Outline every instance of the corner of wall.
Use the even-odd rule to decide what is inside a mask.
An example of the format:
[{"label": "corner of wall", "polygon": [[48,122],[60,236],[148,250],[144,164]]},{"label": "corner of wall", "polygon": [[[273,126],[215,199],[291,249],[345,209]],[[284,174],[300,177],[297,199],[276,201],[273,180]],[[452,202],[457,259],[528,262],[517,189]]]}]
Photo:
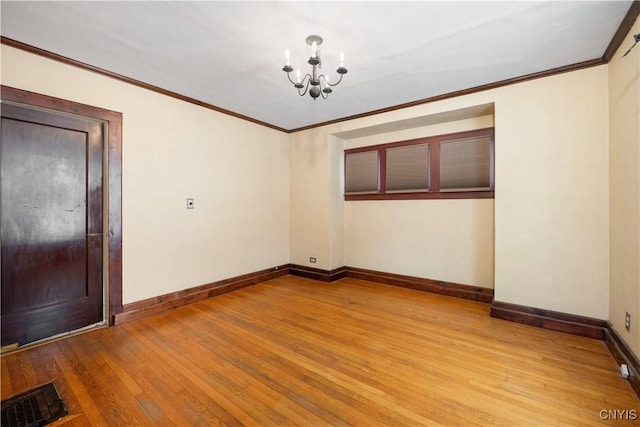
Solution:
[{"label": "corner of wall", "polygon": [[[640,68],[640,46],[634,47],[627,55],[623,57],[633,39],[633,35],[640,33],[640,20],[637,20],[608,65],[609,103],[609,182],[610,244],[609,297],[609,320],[613,327],[636,355],[640,355],[640,265],[638,261],[640,257]],[[629,314],[631,323],[629,330],[625,326],[625,318]]]}]

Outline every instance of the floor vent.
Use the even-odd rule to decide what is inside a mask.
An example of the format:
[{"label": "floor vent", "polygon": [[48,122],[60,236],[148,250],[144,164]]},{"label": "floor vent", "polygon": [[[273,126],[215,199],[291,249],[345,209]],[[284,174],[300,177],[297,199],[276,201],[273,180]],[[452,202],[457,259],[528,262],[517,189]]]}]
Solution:
[{"label": "floor vent", "polygon": [[67,410],[53,383],[49,383],[1,402],[1,423],[2,427],[30,427],[43,426],[52,422],[68,414]]}]

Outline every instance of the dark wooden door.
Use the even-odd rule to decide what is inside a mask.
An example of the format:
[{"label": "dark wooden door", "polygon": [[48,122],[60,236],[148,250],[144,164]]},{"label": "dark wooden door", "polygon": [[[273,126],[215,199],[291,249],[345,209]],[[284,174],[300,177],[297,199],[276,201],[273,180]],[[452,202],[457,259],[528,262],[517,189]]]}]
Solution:
[{"label": "dark wooden door", "polygon": [[3,346],[17,343],[21,345],[103,321],[102,227],[103,124],[97,121],[3,103],[1,109],[0,173],[1,259],[1,340]]}]

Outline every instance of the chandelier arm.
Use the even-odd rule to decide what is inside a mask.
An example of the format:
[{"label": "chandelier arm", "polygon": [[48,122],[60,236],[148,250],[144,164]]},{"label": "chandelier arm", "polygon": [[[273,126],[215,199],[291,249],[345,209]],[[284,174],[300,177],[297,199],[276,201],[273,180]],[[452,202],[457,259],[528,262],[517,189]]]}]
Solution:
[{"label": "chandelier arm", "polygon": [[[340,82],[341,82],[344,75],[345,74],[339,74],[340,77],[336,83],[332,83],[328,82],[326,83],[331,87],[337,86]],[[326,78],[325,76],[325,80],[326,82]]]},{"label": "chandelier arm", "polygon": [[[310,74],[306,74],[303,78],[302,77],[301,84],[304,85],[304,90],[305,91],[301,92],[301,88],[298,88],[298,92],[300,96],[305,96],[308,91],[311,79],[311,78]],[[306,80],[306,84],[305,82]]]},{"label": "chandelier arm", "polygon": [[285,73],[287,74],[288,79],[291,83],[292,84],[295,86],[296,82],[293,81],[290,76],[290,72]]},{"label": "chandelier arm", "polygon": [[323,79],[326,87],[332,86],[325,75],[323,74],[319,74],[317,78],[318,81],[320,86],[323,86],[319,83],[321,83]]}]

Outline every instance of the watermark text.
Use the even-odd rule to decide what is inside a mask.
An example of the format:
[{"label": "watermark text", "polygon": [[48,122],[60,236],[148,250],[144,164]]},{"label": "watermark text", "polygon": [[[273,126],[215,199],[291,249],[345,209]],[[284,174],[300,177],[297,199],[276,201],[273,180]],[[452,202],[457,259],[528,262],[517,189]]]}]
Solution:
[{"label": "watermark text", "polygon": [[638,420],[638,411],[634,409],[603,409],[599,411],[599,416],[601,420]]}]

